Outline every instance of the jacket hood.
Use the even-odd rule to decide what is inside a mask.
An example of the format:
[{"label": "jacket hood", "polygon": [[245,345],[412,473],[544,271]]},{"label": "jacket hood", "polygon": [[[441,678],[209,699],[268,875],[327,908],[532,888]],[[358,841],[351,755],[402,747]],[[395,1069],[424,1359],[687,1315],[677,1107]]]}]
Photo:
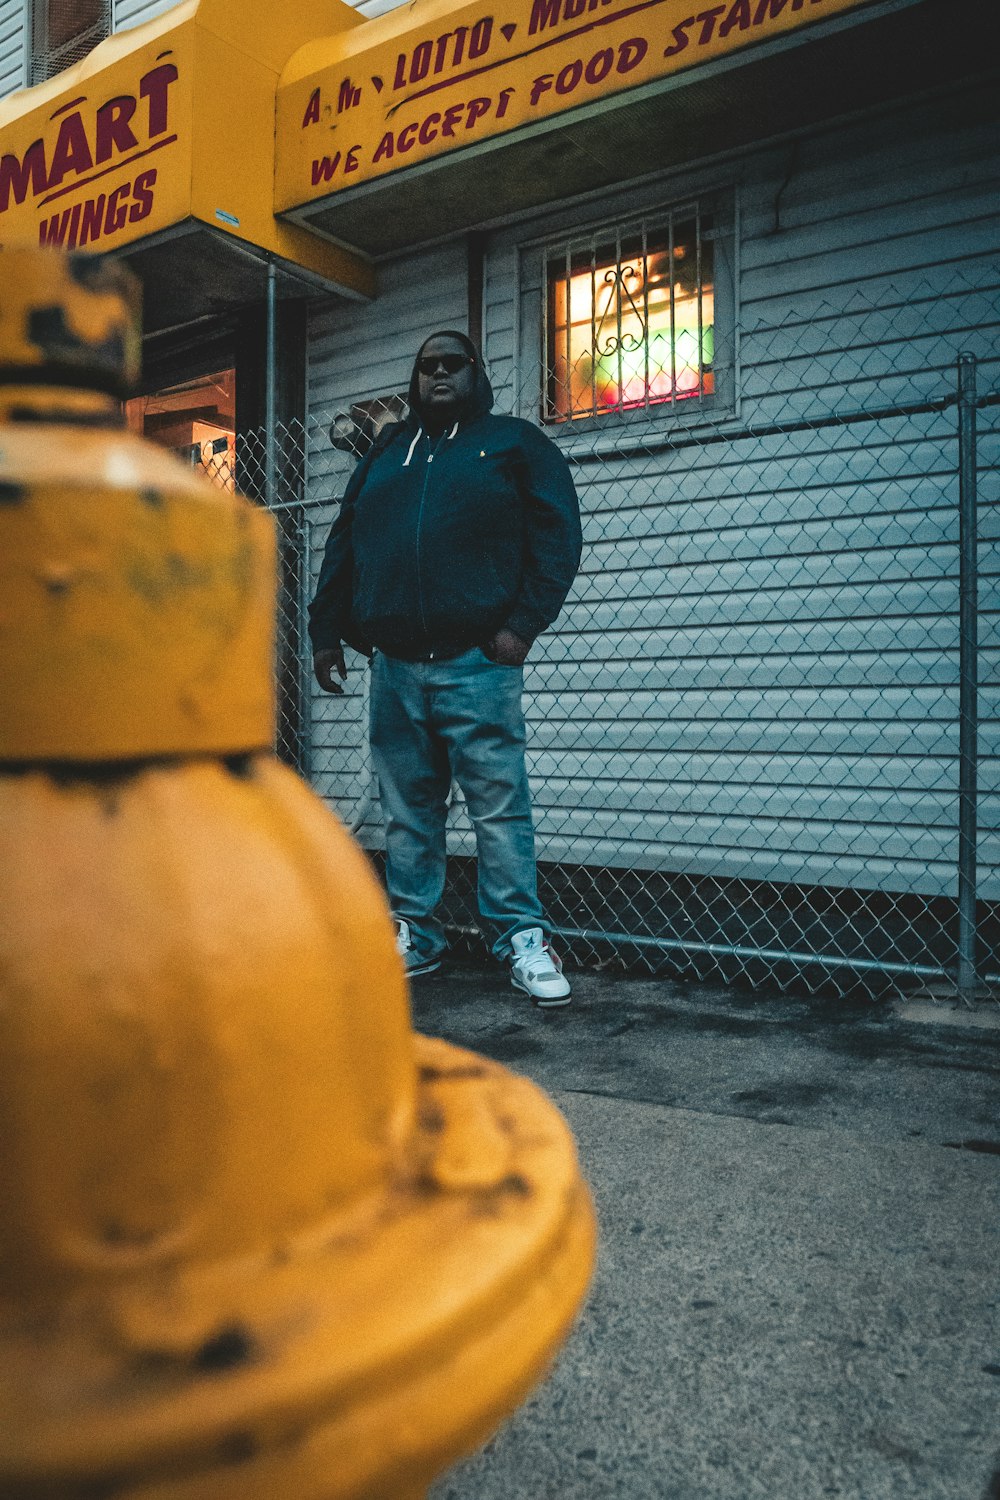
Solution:
[{"label": "jacket hood", "polygon": [[411,415],[411,423],[424,423],[426,419],[420,401],[417,362],[429,342],[436,338],[446,338],[454,340],[463,346],[474,362],[474,383],[471,395],[455,413],[453,420],[463,422],[486,414],[493,408],[494,394],[479,351],[467,335],[452,329],[444,329],[431,334],[422,343],[415,358],[408,389],[408,399]]}]

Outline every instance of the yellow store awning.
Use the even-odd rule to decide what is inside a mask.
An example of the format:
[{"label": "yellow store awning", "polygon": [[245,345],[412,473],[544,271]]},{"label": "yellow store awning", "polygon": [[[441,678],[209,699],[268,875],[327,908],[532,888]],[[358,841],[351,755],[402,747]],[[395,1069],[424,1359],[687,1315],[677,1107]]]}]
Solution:
[{"label": "yellow store awning", "polygon": [[[306,44],[288,59],[277,90],[276,213],[376,256],[652,172],[706,160],[852,110],[881,104],[893,94],[936,81],[940,58],[965,46],[958,29],[919,23],[936,8],[932,0],[726,0],[715,6],[688,0],[501,0],[418,0],[335,36]],[[915,39],[930,27],[935,33],[934,49]]]},{"label": "yellow store awning", "polygon": [[373,272],[364,258],[274,216],[273,201],[275,89],[284,62],[307,39],[336,25],[345,31],[362,25],[356,12],[340,0],[299,0],[287,7],[270,0],[185,0],[156,19],[107,39],[78,64],[45,83],[0,101],[0,244],[43,244],[72,248],[125,251],[129,259],[156,268],[158,277],[145,277],[154,300],[165,291],[150,281],[172,279],[194,313],[253,293],[268,257],[305,279],[354,297],[373,294]]}]

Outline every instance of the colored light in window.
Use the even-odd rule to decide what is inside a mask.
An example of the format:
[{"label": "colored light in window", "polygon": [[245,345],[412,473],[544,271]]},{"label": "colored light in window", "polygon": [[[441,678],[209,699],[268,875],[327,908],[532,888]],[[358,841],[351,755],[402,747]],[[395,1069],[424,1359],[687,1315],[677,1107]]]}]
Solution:
[{"label": "colored light in window", "polygon": [[710,239],[699,238],[699,224],[688,219],[679,232],[639,244],[641,254],[624,245],[597,247],[587,254],[550,261],[547,353],[549,373],[547,414],[558,421],[705,396],[713,393],[714,304]]}]

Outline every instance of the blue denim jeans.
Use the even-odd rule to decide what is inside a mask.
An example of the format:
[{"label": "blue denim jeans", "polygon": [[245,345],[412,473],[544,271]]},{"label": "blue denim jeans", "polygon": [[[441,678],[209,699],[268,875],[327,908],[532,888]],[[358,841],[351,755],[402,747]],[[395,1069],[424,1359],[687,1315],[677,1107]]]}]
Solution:
[{"label": "blue denim jeans", "polygon": [[545,925],[537,893],[533,824],[524,755],[525,731],[521,702],[523,669],[496,665],[477,647],[451,660],[413,663],[374,654],[370,698],[370,741],[385,823],[388,891],[393,914],[408,923],[415,948],[423,956],[434,956],[445,947],[444,930],[437,914],[445,883],[447,798],[453,777],[462,789],[475,831],[478,857],[478,904],[482,927],[497,958],[509,954],[511,935],[526,928]]}]

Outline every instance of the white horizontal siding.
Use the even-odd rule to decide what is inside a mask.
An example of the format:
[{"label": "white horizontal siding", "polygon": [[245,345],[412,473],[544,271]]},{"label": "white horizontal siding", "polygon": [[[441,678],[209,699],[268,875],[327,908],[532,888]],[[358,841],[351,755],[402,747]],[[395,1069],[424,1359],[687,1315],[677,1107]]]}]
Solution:
[{"label": "white horizontal siding", "polygon": [[405,3],[409,3],[409,0],[347,0],[347,3],[352,4],[365,18],[373,18],[393,10]]},{"label": "white horizontal siding", "polygon": [[[528,717],[541,857],[604,865],[954,895],[956,889],[958,700],[958,457],[955,408],[912,414],[890,410],[952,396],[959,352],[979,357],[981,388],[1000,388],[1000,241],[996,130],[963,121],[955,101],[945,110],[903,112],[873,128],[825,131],[789,151],[762,152],[732,170],[739,211],[739,406],[732,440],[699,444],[687,412],[676,450],[654,445],[670,433],[670,413],[641,430],[655,449],[640,456],[614,456],[615,443],[635,443],[635,424],[556,434],[575,462],[587,541],[583,569],[556,630],[538,642],[528,674]],[[537,412],[538,397],[521,389],[538,357],[537,293],[519,299],[519,244],[567,231],[566,210],[493,238],[488,265],[484,339],[495,383],[509,407]],[[985,685],[1000,679],[996,417],[980,417],[983,767],[981,896],[999,897],[996,691]],[[672,198],[665,185],[608,197],[607,220]],[[754,429],[862,411],[885,413],[877,419],[774,435]],[[676,190],[677,199],[699,190],[689,177]],[[725,186],[719,167],[707,187]]]},{"label": "white horizontal siding", "polygon": [[[996,188],[996,137],[981,125],[952,129],[946,140],[917,113],[860,136],[849,130],[804,144],[781,200],[781,223],[774,233],[774,203],[789,167],[776,151],[740,164],[740,402],[730,439],[701,444],[687,412],[679,433],[686,445],[630,457],[615,448],[634,440],[634,425],[557,435],[574,459],[587,539],[584,566],[557,627],[536,645],[527,674],[527,711],[540,858],[596,865],[954,895],[957,857],[958,636],[957,452],[955,408],[914,413],[892,409],[953,394],[958,353],[979,355],[981,389],[1000,387],[1000,234],[990,216]],[[460,246],[402,259],[383,269],[379,299],[370,307],[329,307],[312,318],[308,452],[314,498],[329,500],[341,491],[352,462],[329,448],[325,432],[334,410],[405,386],[415,345],[434,326],[465,326],[465,266]],[[997,413],[980,413],[982,646],[981,895],[998,897],[1000,655]],[[520,384],[539,340],[519,296],[519,245],[548,232],[544,221],[493,234],[486,268],[485,347],[500,410],[525,409]],[[313,701],[316,781],[372,844],[381,838],[365,742],[366,674],[353,669],[344,699]],[[785,433],[760,432],[773,423],[876,410],[879,419]],[[668,185],[609,196],[608,217],[672,198]],[[451,815],[453,848],[472,851],[471,833],[460,799]],[[572,219],[565,209],[549,221],[558,236]],[[709,187],[726,186],[718,168]]]},{"label": "white horizontal siding", "polygon": [[118,32],[140,25],[164,13],[176,4],[178,0],[113,0],[112,9],[112,30]]},{"label": "white horizontal siding", "polygon": [[4,97],[23,87],[26,81],[27,41],[27,8],[25,0],[0,0],[0,97]]}]

